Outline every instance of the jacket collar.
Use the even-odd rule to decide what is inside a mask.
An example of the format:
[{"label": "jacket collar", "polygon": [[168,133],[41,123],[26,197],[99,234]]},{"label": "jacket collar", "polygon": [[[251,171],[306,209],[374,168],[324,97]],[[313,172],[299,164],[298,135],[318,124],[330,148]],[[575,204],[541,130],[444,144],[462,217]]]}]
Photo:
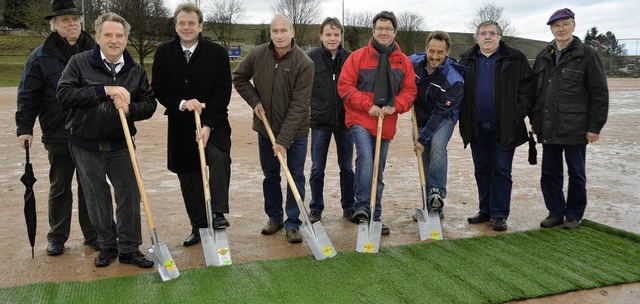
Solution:
[{"label": "jacket collar", "polygon": [[[98,44],[96,44],[93,49],[91,56],[91,64],[104,70],[109,72],[106,67],[102,60],[100,52],[100,48]],[[134,67],[136,63],[126,48],[123,53],[124,65],[120,71],[124,71]]]}]

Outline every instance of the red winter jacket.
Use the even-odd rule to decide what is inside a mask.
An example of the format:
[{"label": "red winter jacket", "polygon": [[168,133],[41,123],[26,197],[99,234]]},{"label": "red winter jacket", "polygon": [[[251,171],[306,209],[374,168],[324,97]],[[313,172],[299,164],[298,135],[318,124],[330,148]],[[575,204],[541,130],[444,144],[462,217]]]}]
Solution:
[{"label": "red winter jacket", "polygon": [[[379,52],[375,50],[370,40],[367,46],[359,49],[351,54],[344,64],[338,84],[338,93],[343,99],[346,112],[345,119],[346,126],[359,125],[367,129],[373,136],[377,136],[377,118],[367,114],[373,105],[373,89],[379,58]],[[417,92],[414,73],[411,60],[401,52],[400,47],[396,44],[396,49],[390,56],[393,84],[393,88],[395,95],[395,114],[385,116],[382,131],[382,139],[392,140],[395,134],[398,114],[408,112],[411,108]]]}]

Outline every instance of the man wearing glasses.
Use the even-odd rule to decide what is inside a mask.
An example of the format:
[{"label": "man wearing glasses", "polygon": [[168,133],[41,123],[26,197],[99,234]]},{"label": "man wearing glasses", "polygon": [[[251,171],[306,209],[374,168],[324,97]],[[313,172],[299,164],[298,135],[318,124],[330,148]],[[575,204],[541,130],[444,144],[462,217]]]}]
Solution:
[{"label": "man wearing glasses", "polygon": [[[599,134],[607,119],[609,99],[607,81],[602,62],[593,48],[583,44],[579,38],[573,35],[575,28],[575,15],[570,9],[565,8],[555,11],[547,22],[555,39],[537,55],[533,68],[536,79],[536,97],[532,123],[532,127],[543,147],[541,175],[541,189],[548,212],[548,217],[541,222],[541,227],[548,228],[560,225],[567,229],[578,228],[587,204],[585,161],[587,143],[595,143],[599,138]],[[566,161],[569,180],[566,200],[563,191],[563,181],[564,161]]]},{"label": "man wearing glasses", "polygon": [[[395,134],[398,115],[410,110],[417,91],[415,81],[415,77],[410,59],[402,53],[398,44],[394,41],[397,31],[397,20],[393,12],[383,11],[374,16],[372,24],[373,36],[368,45],[354,52],[345,62],[338,84],[338,92],[344,102],[345,110],[345,124],[349,129],[356,148],[355,193],[354,213],[351,219],[355,222],[372,220],[380,221],[382,192],[384,187],[382,179],[389,145]],[[379,116],[384,117],[382,128],[375,210],[372,215],[370,208],[371,191],[378,120]],[[383,224],[381,233],[387,236],[390,232],[390,228]]]},{"label": "man wearing glasses", "polygon": [[478,190],[479,212],[467,219],[469,223],[474,224],[492,221],[492,228],[497,231],[503,231],[508,228],[507,219],[509,215],[512,186],[512,164],[515,148],[528,141],[527,129],[524,119],[530,113],[534,99],[532,71],[525,55],[518,50],[510,47],[501,40],[502,29],[496,21],[484,21],[478,25],[475,35],[476,45],[461,55],[460,64],[470,67],[470,72],[465,78],[465,89],[460,114],[460,131],[465,147],[470,143],[474,166],[474,171]]}]

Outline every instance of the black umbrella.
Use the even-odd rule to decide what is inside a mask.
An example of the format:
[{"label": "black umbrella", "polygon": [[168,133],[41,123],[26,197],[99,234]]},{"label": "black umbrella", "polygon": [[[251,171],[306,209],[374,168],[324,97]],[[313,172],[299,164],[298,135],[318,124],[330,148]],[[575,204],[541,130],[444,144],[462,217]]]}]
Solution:
[{"label": "black umbrella", "polygon": [[32,258],[34,258],[34,246],[36,231],[36,222],[37,222],[35,205],[36,201],[33,189],[33,186],[37,180],[34,175],[32,165],[29,161],[29,143],[25,140],[26,157],[25,172],[20,180],[26,187],[24,198],[25,203],[24,210],[29,240],[32,248]]}]

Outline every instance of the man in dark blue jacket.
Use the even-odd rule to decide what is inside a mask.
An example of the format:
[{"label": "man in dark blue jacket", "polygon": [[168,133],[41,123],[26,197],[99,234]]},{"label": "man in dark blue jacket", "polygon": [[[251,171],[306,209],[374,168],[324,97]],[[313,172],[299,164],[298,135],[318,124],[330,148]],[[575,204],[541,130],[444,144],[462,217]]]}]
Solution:
[{"label": "man in dark blue jacket", "polygon": [[479,213],[466,219],[472,224],[482,223],[493,220],[492,226],[497,232],[508,229],[507,220],[510,210],[512,183],[512,164],[515,148],[528,140],[527,129],[524,119],[529,113],[533,102],[532,72],[526,57],[522,52],[508,46],[500,40],[502,31],[498,23],[494,21],[486,21],[479,24],[474,36],[477,41],[476,45],[461,55],[460,64],[471,67],[466,79],[464,97],[461,108],[460,131],[465,147],[470,143],[479,198]]},{"label": "man in dark blue jacket", "polygon": [[332,134],[336,143],[337,157],[340,173],[341,206],[343,210],[343,216],[350,220],[354,211],[353,207],[354,199],[353,185],[354,181],[353,162],[353,144],[351,135],[345,124],[345,112],[343,102],[337,92],[337,85],[344,62],[351,53],[340,45],[343,32],[343,27],[337,18],[327,17],[320,26],[320,34],[321,46],[308,53],[315,65],[313,87],[311,101],[311,156],[312,164],[309,182],[312,196],[310,203],[310,221],[315,222],[321,220],[321,215],[324,208],[324,177],[328,150]]},{"label": "man in dark blue jacket", "polygon": [[[606,76],[602,62],[594,49],[582,43],[579,38],[573,35],[576,27],[574,14],[569,8],[562,8],[553,13],[547,23],[555,39],[537,55],[533,68],[535,73],[536,95],[532,124],[538,140],[543,146],[541,170],[541,189],[549,215],[540,224],[544,229],[562,224],[565,229],[579,228],[587,203],[586,178],[586,145],[599,140],[601,130],[607,119],[609,103],[609,96]],[[563,191],[565,160],[569,179],[566,200]]]},{"label": "man in dark blue jacket", "polygon": [[464,81],[461,73],[466,69],[449,58],[452,42],[448,33],[441,31],[432,31],[426,41],[426,52],[410,55],[416,75],[416,83],[418,90],[414,104],[419,134],[414,143],[415,150],[421,152],[424,165],[424,172],[427,182],[428,195],[427,200],[430,208],[436,208],[440,210],[440,217],[443,218],[442,209],[447,192],[446,186],[447,178],[447,145],[452,135],[454,127],[458,120],[459,114],[458,108],[463,96]]},{"label": "man in dark blue jacket", "polygon": [[[168,168],[178,175],[182,194],[191,225],[191,233],[182,244],[187,247],[200,242],[199,229],[208,227],[204,198],[201,170],[195,131],[195,120],[194,111],[200,112],[203,126],[200,135],[203,139],[209,174],[213,220],[212,227],[223,228],[230,225],[224,214],[229,212],[229,191],[231,164],[230,152],[231,144],[231,129],[228,119],[228,106],[231,95],[231,74],[228,53],[224,47],[202,38],[203,18],[202,11],[193,3],[183,3],[177,7],[174,14],[175,28],[177,35],[173,40],[164,43],[157,48],[154,58],[152,84],[156,98],[166,108],[165,113],[168,117],[168,135],[167,140]],[[200,104],[207,104],[204,109]]]},{"label": "man in dark blue jacket", "polygon": [[[64,244],[69,238],[73,200],[72,185],[75,167],[70,154],[67,140],[68,132],[63,128],[67,113],[58,104],[56,98],[56,89],[60,76],[71,56],[79,52],[92,49],[95,43],[89,34],[81,30],[81,14],[72,0],[55,0],[52,4],[52,14],[44,18],[50,21],[52,32],[43,44],[34,50],[28,60],[18,88],[16,119],[18,145],[25,148],[25,140],[30,147],[32,145],[34,121],[38,118],[42,132],[42,141],[47,152],[50,165],[49,178],[50,187],[49,191],[48,210],[50,230],[47,235],[48,243],[46,251],[48,255],[58,255],[64,252]],[[98,250],[97,234],[89,218],[81,183],[78,178],[78,218],[84,238],[84,244]]]}]

